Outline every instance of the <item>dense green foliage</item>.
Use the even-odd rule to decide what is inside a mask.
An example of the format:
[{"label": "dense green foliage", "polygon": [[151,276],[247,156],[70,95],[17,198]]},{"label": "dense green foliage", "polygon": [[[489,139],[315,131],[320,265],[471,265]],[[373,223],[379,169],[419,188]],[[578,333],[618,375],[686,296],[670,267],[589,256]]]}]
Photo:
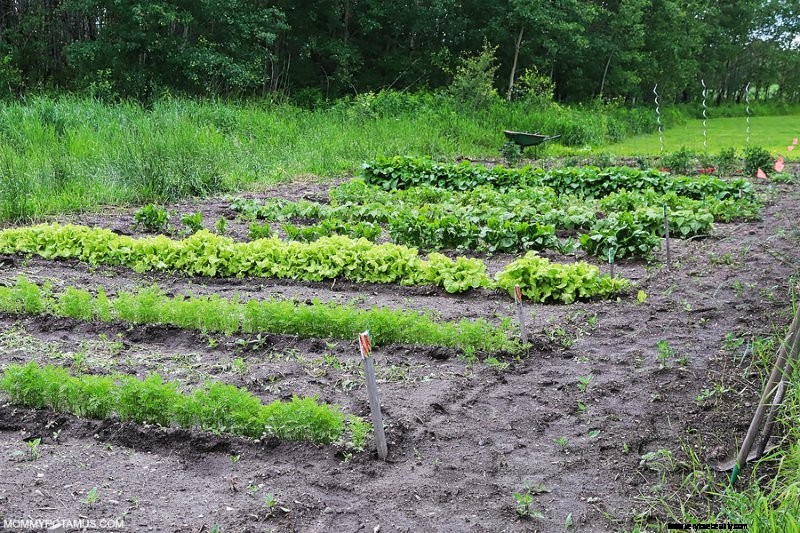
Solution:
[{"label": "dense green foliage", "polygon": [[401,343],[455,347],[465,351],[497,352],[518,350],[519,345],[508,337],[505,331],[483,320],[435,321],[431,315],[412,311],[397,311],[386,308],[359,309],[353,306],[315,301],[308,305],[285,300],[241,301],[237,295],[228,300],[217,296],[181,296],[169,297],[157,287],[144,288],[135,292],[121,291],[111,299],[101,287],[93,294],[87,290],[69,287],[57,294],[48,286],[41,287],[20,276],[12,287],[0,287],[0,311],[16,313],[45,313],[84,320],[119,321],[135,324],[160,324],[230,335],[237,333],[268,333],[351,340],[356,339],[359,333],[369,329],[373,346]]},{"label": "dense green foliage", "polygon": [[491,285],[480,260],[461,258],[455,261],[439,256],[421,260],[416,249],[390,244],[377,245],[363,239],[353,240],[343,236],[324,237],[311,243],[287,242],[271,238],[242,243],[202,230],[179,242],[161,235],[142,239],[118,235],[108,229],[71,225],[51,224],[7,229],[0,232],[0,253],[35,254],[48,259],[78,259],[92,264],[127,266],[139,272],[154,270],[179,272],[188,275],[213,276],[251,276],[298,279],[308,281],[318,281],[339,278],[357,282],[420,284],[434,283],[449,292],[462,292],[468,289]]},{"label": "dense green foliage", "polygon": [[520,285],[522,294],[535,302],[545,302],[555,299],[567,304],[579,299],[584,299],[592,296],[609,297],[625,289],[630,285],[627,280],[616,278],[601,274],[598,267],[584,262],[579,262],[567,265],[552,264],[548,259],[540,257],[534,252],[528,252],[524,257],[513,262],[497,276],[498,286],[507,290],[512,294],[516,285]]},{"label": "dense green foliage", "polygon": [[[34,361],[24,365],[12,364],[7,367],[0,382],[0,389],[7,392],[12,402],[32,408],[50,408],[84,417],[104,419],[116,415],[123,421],[192,428],[259,439],[272,436],[290,440],[306,440],[326,444],[340,441],[345,434],[346,418],[339,407],[317,403],[316,399],[294,397],[289,402],[275,401],[266,406],[248,391],[218,382],[209,382],[189,392],[180,392],[178,382],[164,381],[159,374],[151,374],[142,380],[123,374],[106,376],[86,375],[72,376],[65,368],[49,365],[41,367]],[[364,421],[349,417],[363,426]]]},{"label": "dense green foliage", "polygon": [[245,218],[258,218],[269,221],[302,220],[322,220],[305,228],[311,236],[347,221],[368,225],[372,233],[375,223],[384,224],[393,242],[429,250],[452,249],[512,253],[530,250],[570,251],[575,245],[571,238],[558,239],[556,231],[576,233],[581,247],[589,253],[604,258],[647,257],[659,246],[664,227],[663,208],[667,208],[671,234],[675,239],[710,234],[715,220],[753,219],[760,209],[753,196],[752,184],[743,179],[725,180],[709,176],[689,177],[626,168],[561,168],[548,171],[526,167],[522,169],[492,168],[469,164],[438,164],[429,160],[399,157],[368,165],[367,177],[380,185],[353,180],[331,189],[330,204],[272,199],[263,203],[253,200],[236,199],[230,206]]},{"label": "dense green foliage", "polygon": [[[139,239],[118,235],[106,229],[71,225],[52,224],[0,230],[0,253],[38,255],[47,259],[76,259],[99,265],[124,265],[141,272],[151,270],[174,271],[190,275],[219,276],[253,276],[287,278],[316,281],[341,277],[350,281],[383,283],[432,284],[454,293],[480,287],[493,288],[496,284],[486,276],[486,265],[478,259],[459,257],[454,260],[437,253],[430,253],[427,260],[420,259],[416,249],[392,244],[376,245],[363,239],[355,240],[340,236],[322,238],[311,243],[287,242],[272,238],[240,243],[203,230],[182,241],[175,241],[163,236]],[[560,291],[554,291],[551,298],[556,301],[564,298]],[[570,265],[553,264],[550,268],[569,269]],[[575,287],[564,287],[564,291],[575,292]]]},{"label": "dense green foliage", "polygon": [[378,185],[387,190],[401,189],[421,185],[428,185],[459,191],[471,190],[481,185],[490,185],[501,190],[526,187],[550,187],[560,194],[573,194],[585,198],[598,198],[623,189],[630,190],[652,189],[661,193],[673,191],[680,195],[697,199],[712,195],[720,199],[738,195],[740,190],[749,195],[752,191],[752,185],[746,180],[739,178],[727,181],[711,176],[675,176],[656,170],[643,170],[627,167],[618,167],[601,169],[596,167],[566,167],[549,170],[529,166],[519,169],[496,166],[491,168],[467,162],[457,164],[436,162],[428,158],[396,156],[392,157],[381,157],[362,166],[362,176],[368,184]]},{"label": "dense green foliage", "polygon": [[49,87],[77,89],[105,98],[131,96],[144,100],[166,93],[257,95],[290,93],[296,100],[313,104],[325,99],[389,87],[400,89],[448,87],[449,94],[477,107],[502,94],[539,104],[553,95],[562,100],[587,100],[595,96],[648,99],[656,81],[667,99],[685,99],[701,92],[697,79],[704,78],[718,100],[738,100],[748,80],[759,97],[778,87],[778,97],[800,98],[798,78],[797,21],[796,3],[788,0],[748,0],[718,3],[670,0],[526,2],[514,1],[442,0],[435,2],[276,1],[181,2],[174,0],[32,0],[0,3],[0,89],[17,93]]}]

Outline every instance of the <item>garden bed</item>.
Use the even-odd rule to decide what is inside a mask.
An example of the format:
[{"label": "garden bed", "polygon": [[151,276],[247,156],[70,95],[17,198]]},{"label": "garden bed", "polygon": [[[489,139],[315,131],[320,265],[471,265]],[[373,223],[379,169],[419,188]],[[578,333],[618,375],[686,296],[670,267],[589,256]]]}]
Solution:
[{"label": "garden bed", "polygon": [[[4,403],[0,408],[0,455],[5,463],[0,498],[4,516],[70,516],[123,517],[129,530],[176,531],[242,531],[295,530],[310,531],[485,531],[562,530],[568,522],[584,532],[629,529],[634,522],[663,517],[653,502],[680,484],[685,471],[657,471],[642,457],[668,449],[678,461],[686,460],[684,445],[708,461],[730,455],[746,430],[762,384],[745,348],[753,341],[788,323],[789,283],[800,262],[800,187],[780,184],[770,193],[760,221],[716,225],[711,238],[672,241],[673,270],[663,267],[663,252],[657,251],[653,263],[629,259],[616,264],[616,273],[639,285],[618,298],[558,305],[524,304],[534,342],[520,353],[478,354],[473,362],[453,348],[394,344],[377,348],[375,354],[389,445],[389,460],[383,463],[372,451],[267,438],[257,441],[188,429],[167,429],[117,420],[88,420],[48,410],[32,410]],[[118,371],[142,378],[151,371],[194,387],[209,379],[247,388],[264,403],[312,395],[353,415],[370,417],[356,341],[277,334],[218,334],[173,327],[6,313],[0,316],[0,365],[37,360],[96,375]],[[127,268],[6,255],[1,258],[0,281],[9,286],[19,274],[39,283],[52,278],[54,289],[103,287],[111,294],[157,283],[168,295],[192,294],[265,300],[273,297],[354,304],[358,308],[383,307],[435,312],[437,320],[485,319],[497,325],[515,312],[507,292],[485,288],[452,295],[436,287],[335,281],[305,282],[267,278],[193,278],[165,272],[137,273]],[[217,199],[166,206],[179,212],[200,211],[210,223],[220,216],[229,217],[228,233],[244,241],[248,224],[234,220],[229,201]],[[80,215],[68,220],[144,237],[132,229],[134,210],[118,209],[109,213]],[[256,196],[324,200],[328,188],[298,182]],[[490,276],[514,260],[514,256],[473,254],[484,259]],[[527,492],[533,495],[531,510],[542,517],[520,517],[514,495]],[[39,437],[38,458],[13,455]],[[96,486],[96,501],[82,503]]]}]

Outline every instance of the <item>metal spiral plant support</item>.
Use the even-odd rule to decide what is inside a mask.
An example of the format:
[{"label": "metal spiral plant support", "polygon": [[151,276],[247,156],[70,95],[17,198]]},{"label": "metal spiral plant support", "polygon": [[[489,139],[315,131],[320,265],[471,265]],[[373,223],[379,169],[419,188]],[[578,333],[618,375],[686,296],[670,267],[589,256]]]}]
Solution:
[{"label": "metal spiral plant support", "polygon": [[704,150],[706,153],[708,148],[707,143],[707,107],[706,102],[707,90],[706,85],[703,79],[701,79],[701,83],[703,88],[702,93],[703,99],[702,103],[703,109],[703,132],[704,140],[703,142]]},{"label": "metal spiral plant support", "polygon": [[660,148],[660,152],[663,154],[664,150],[663,132],[660,111],[659,96],[657,92],[657,88],[658,84],[654,85],[653,93],[655,96],[656,113],[657,117],[657,121],[659,136]]},{"label": "metal spiral plant support", "polygon": [[749,96],[749,92],[750,82],[748,82],[745,88],[746,113],[746,142],[748,146],[750,143],[750,115]]}]

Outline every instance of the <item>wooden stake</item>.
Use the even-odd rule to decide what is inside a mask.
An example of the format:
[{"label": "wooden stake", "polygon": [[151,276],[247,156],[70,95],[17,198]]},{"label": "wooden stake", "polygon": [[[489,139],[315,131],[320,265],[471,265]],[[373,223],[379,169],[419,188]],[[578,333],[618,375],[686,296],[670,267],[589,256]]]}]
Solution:
[{"label": "wooden stake", "polygon": [[383,425],[383,419],[381,410],[375,370],[374,361],[371,355],[371,347],[369,331],[366,331],[359,335],[359,344],[362,357],[365,367],[365,374],[372,418],[378,455],[381,460],[386,460],[388,453],[388,447]]},{"label": "wooden stake", "polygon": [[517,314],[520,325],[520,330],[521,340],[523,344],[528,344],[528,338],[524,319],[524,315],[522,303],[522,297],[520,285],[516,285],[514,290],[515,300],[517,310]]},{"label": "wooden stake", "polygon": [[670,243],[669,224],[667,207],[665,204],[663,208],[664,218],[664,232],[665,240],[666,258],[667,266],[668,270],[671,270],[671,256]]}]

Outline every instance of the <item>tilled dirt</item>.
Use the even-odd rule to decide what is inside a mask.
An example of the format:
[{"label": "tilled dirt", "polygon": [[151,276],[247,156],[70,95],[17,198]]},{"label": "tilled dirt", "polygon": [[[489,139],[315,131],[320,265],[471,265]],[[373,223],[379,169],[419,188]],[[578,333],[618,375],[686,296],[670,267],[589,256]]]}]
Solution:
[{"label": "tilled dirt", "polygon": [[[216,524],[224,531],[378,531],[551,531],[562,531],[567,521],[580,531],[629,530],[636,516],[643,520],[654,511],[648,500],[686,473],[679,470],[666,476],[648,467],[642,456],[664,449],[685,458],[685,445],[707,461],[731,454],[747,428],[762,383],[738,339],[770,334],[788,323],[790,277],[797,276],[800,262],[800,186],[783,184],[772,191],[761,222],[719,225],[711,238],[672,242],[673,267],[633,262],[618,265],[617,272],[639,283],[638,289],[616,301],[524,306],[536,338],[533,349],[518,360],[500,355],[499,364],[467,363],[456,351],[395,345],[378,349],[376,359],[390,447],[389,461],[379,461],[374,453],[350,454],[342,447],[276,441],[258,442],[198,432],[93,420],[6,405],[0,406],[0,508],[5,519],[33,518],[123,517],[128,531],[209,531]],[[363,417],[369,414],[356,343],[275,335],[224,337],[163,327],[81,323],[73,320],[2,315],[0,319],[0,364],[35,360],[75,366],[94,373],[120,371],[142,376],[153,370],[192,385],[211,378],[246,387],[266,401],[311,393]],[[241,295],[244,299],[274,297],[349,302],[356,305],[435,310],[443,318],[514,316],[510,298],[501,292],[481,291],[450,296],[437,289],[344,283],[304,283],[281,280],[213,280],[161,274],[138,275],[126,269],[94,268],[80,263],[4,257],[0,277],[6,283],[21,273],[35,280],[53,279],[55,286],[108,287],[111,292],[156,283],[170,293]],[[534,488],[533,508],[541,517],[517,517],[514,495],[527,485]],[[131,210],[79,220],[111,227],[130,225]],[[280,188],[285,197],[325,196],[321,187],[302,184]],[[39,458],[17,454],[34,438],[42,438]],[[495,271],[513,258],[498,255],[489,261]],[[214,200],[207,212],[224,214],[223,200]],[[97,487],[97,501],[83,504],[91,487]],[[267,494],[275,495],[278,505],[265,506]],[[643,303],[635,295],[639,288],[648,295]]]}]

